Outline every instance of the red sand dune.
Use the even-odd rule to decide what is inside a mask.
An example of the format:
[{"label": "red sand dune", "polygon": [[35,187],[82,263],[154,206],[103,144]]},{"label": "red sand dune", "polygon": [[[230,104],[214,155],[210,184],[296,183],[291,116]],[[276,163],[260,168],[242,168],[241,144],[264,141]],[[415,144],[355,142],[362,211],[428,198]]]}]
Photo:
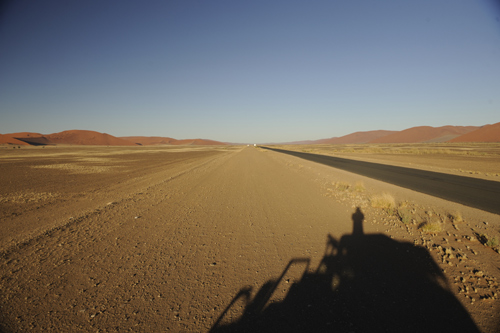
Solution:
[{"label": "red sand dune", "polygon": [[186,139],[184,140],[177,140],[177,143],[175,144],[182,145],[226,145],[225,143],[217,141],[205,139]]},{"label": "red sand dune", "polygon": [[500,122],[490,125],[485,125],[475,130],[468,133],[455,138],[448,142],[500,142]]},{"label": "red sand dune", "polygon": [[175,144],[173,143],[178,140],[176,140],[172,138],[166,137],[156,137],[136,136],[130,136],[126,137],[120,137],[118,138],[122,139],[141,145],[156,145]]},{"label": "red sand dune", "polygon": [[0,134],[0,144],[4,144],[21,145],[28,145],[28,143],[24,142],[14,138],[7,134],[8,135],[4,135]]},{"label": "red sand dune", "polygon": [[26,144],[31,145],[45,145],[52,144],[43,134],[30,132],[18,132],[20,133],[16,133],[8,134],[16,139],[26,143]]},{"label": "red sand dune", "polygon": [[43,135],[43,134],[32,132],[15,132],[17,133],[13,133],[5,134],[5,135],[16,138],[31,138],[42,137]]},{"label": "red sand dune", "polygon": [[62,144],[85,145],[100,145],[123,146],[131,146],[136,145],[129,141],[112,136],[108,134],[93,131],[81,130],[71,130],[47,135],[44,136],[52,143],[55,144]]},{"label": "red sand dune", "polygon": [[144,145],[159,145],[163,144],[170,145],[225,145],[225,143],[220,142],[211,140],[201,139],[191,139],[179,140],[167,137],[153,137],[135,136],[130,137],[119,137],[121,138],[137,144]]},{"label": "red sand dune", "polygon": [[384,136],[370,141],[370,143],[412,143],[435,142],[444,142],[477,129],[475,126],[446,126],[440,127],[420,126],[407,129]]},{"label": "red sand dune", "polygon": [[381,130],[376,130],[372,131],[356,132],[340,137],[336,137],[328,139],[318,140],[318,143],[333,144],[359,144],[371,142],[373,140],[386,136],[390,134],[395,133],[395,131]]}]

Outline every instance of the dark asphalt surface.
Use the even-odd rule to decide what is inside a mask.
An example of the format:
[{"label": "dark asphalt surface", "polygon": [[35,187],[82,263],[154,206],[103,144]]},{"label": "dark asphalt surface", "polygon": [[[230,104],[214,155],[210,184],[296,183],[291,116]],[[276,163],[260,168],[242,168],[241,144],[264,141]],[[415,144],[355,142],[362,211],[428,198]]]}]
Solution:
[{"label": "dark asphalt surface", "polygon": [[491,181],[467,177],[415,169],[374,163],[321,155],[291,151],[267,147],[260,147],[266,149],[287,154],[311,161],[354,173],[413,190],[458,203],[500,215],[500,182]]}]

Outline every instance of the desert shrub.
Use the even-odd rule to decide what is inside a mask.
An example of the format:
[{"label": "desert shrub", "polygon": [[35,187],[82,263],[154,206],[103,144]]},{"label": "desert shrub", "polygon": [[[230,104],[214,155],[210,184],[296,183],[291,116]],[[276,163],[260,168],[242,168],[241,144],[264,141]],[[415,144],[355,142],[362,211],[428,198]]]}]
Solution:
[{"label": "desert shrub", "polygon": [[370,199],[370,203],[372,207],[376,208],[380,208],[386,211],[388,214],[393,215],[395,211],[396,204],[393,196],[387,193],[383,193],[379,195],[373,195]]},{"label": "desert shrub", "polygon": [[407,224],[411,222],[411,216],[412,218],[411,210],[408,208],[403,206],[399,206],[397,211],[399,219],[405,224]]},{"label": "desert shrub", "polygon": [[493,247],[497,247],[499,245],[499,241],[497,237],[491,237],[491,239],[490,237],[486,243],[486,245],[493,248]]},{"label": "desert shrub", "polygon": [[462,214],[458,211],[457,212],[451,213],[449,215],[449,219],[453,222],[462,222],[463,220]]},{"label": "desert shrub", "polygon": [[346,182],[340,181],[342,182],[338,182],[334,183],[335,188],[340,191],[346,191],[350,188],[350,184]]},{"label": "desert shrub", "polygon": [[360,192],[360,193],[365,191],[365,187],[363,183],[364,182],[359,181],[357,182],[356,183],[354,188],[356,192]]},{"label": "desert shrub", "polygon": [[485,234],[477,234],[476,232],[476,235],[478,239],[481,243],[485,245],[493,248],[498,246],[499,245],[499,241],[497,237],[491,237]]},{"label": "desert shrub", "polygon": [[418,228],[424,232],[429,233],[437,233],[442,231],[442,225],[440,222],[436,221],[428,221],[421,223]]}]

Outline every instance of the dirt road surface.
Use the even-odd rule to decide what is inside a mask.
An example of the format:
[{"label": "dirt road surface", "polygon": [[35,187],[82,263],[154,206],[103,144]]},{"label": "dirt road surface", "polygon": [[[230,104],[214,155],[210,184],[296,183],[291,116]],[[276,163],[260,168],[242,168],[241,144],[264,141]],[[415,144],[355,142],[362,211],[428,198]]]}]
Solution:
[{"label": "dirt road surface", "polygon": [[[436,263],[436,256],[410,239],[387,234],[389,222],[365,206],[339,201],[327,195],[321,174],[327,167],[316,168],[313,164],[297,164],[297,158],[252,147],[194,151],[103,154],[107,161],[86,160],[86,169],[95,172],[79,173],[77,158],[69,154],[48,160],[38,159],[29,166],[33,172],[42,172],[46,180],[31,186],[32,193],[22,192],[3,201],[0,280],[1,330],[5,332],[33,331],[38,332],[173,332],[277,331],[359,331],[371,328],[390,331],[478,331],[494,332],[498,327],[498,299],[472,304],[468,298],[459,298],[451,276]],[[5,190],[5,197],[24,184],[22,179],[16,184],[3,178],[2,183],[13,187]],[[485,276],[493,276],[498,260],[481,267]],[[19,157],[17,172],[23,174],[27,161]],[[3,163],[2,168],[14,178],[14,172]],[[27,171],[24,182],[31,182]],[[17,162],[10,156],[9,164]]]}]

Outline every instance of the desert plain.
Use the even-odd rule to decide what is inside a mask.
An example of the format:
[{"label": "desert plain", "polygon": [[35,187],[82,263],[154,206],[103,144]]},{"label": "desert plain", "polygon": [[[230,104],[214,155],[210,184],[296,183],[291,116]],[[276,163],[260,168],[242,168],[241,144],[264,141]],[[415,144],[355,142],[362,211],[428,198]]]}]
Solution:
[{"label": "desert plain", "polygon": [[[0,148],[0,331],[5,332],[142,332],[321,331],[356,332],[365,331],[414,332],[429,331],[500,332],[500,216],[495,214],[278,152],[251,146],[59,146]],[[344,145],[278,146],[285,149],[478,178],[500,182],[500,144]]]}]

